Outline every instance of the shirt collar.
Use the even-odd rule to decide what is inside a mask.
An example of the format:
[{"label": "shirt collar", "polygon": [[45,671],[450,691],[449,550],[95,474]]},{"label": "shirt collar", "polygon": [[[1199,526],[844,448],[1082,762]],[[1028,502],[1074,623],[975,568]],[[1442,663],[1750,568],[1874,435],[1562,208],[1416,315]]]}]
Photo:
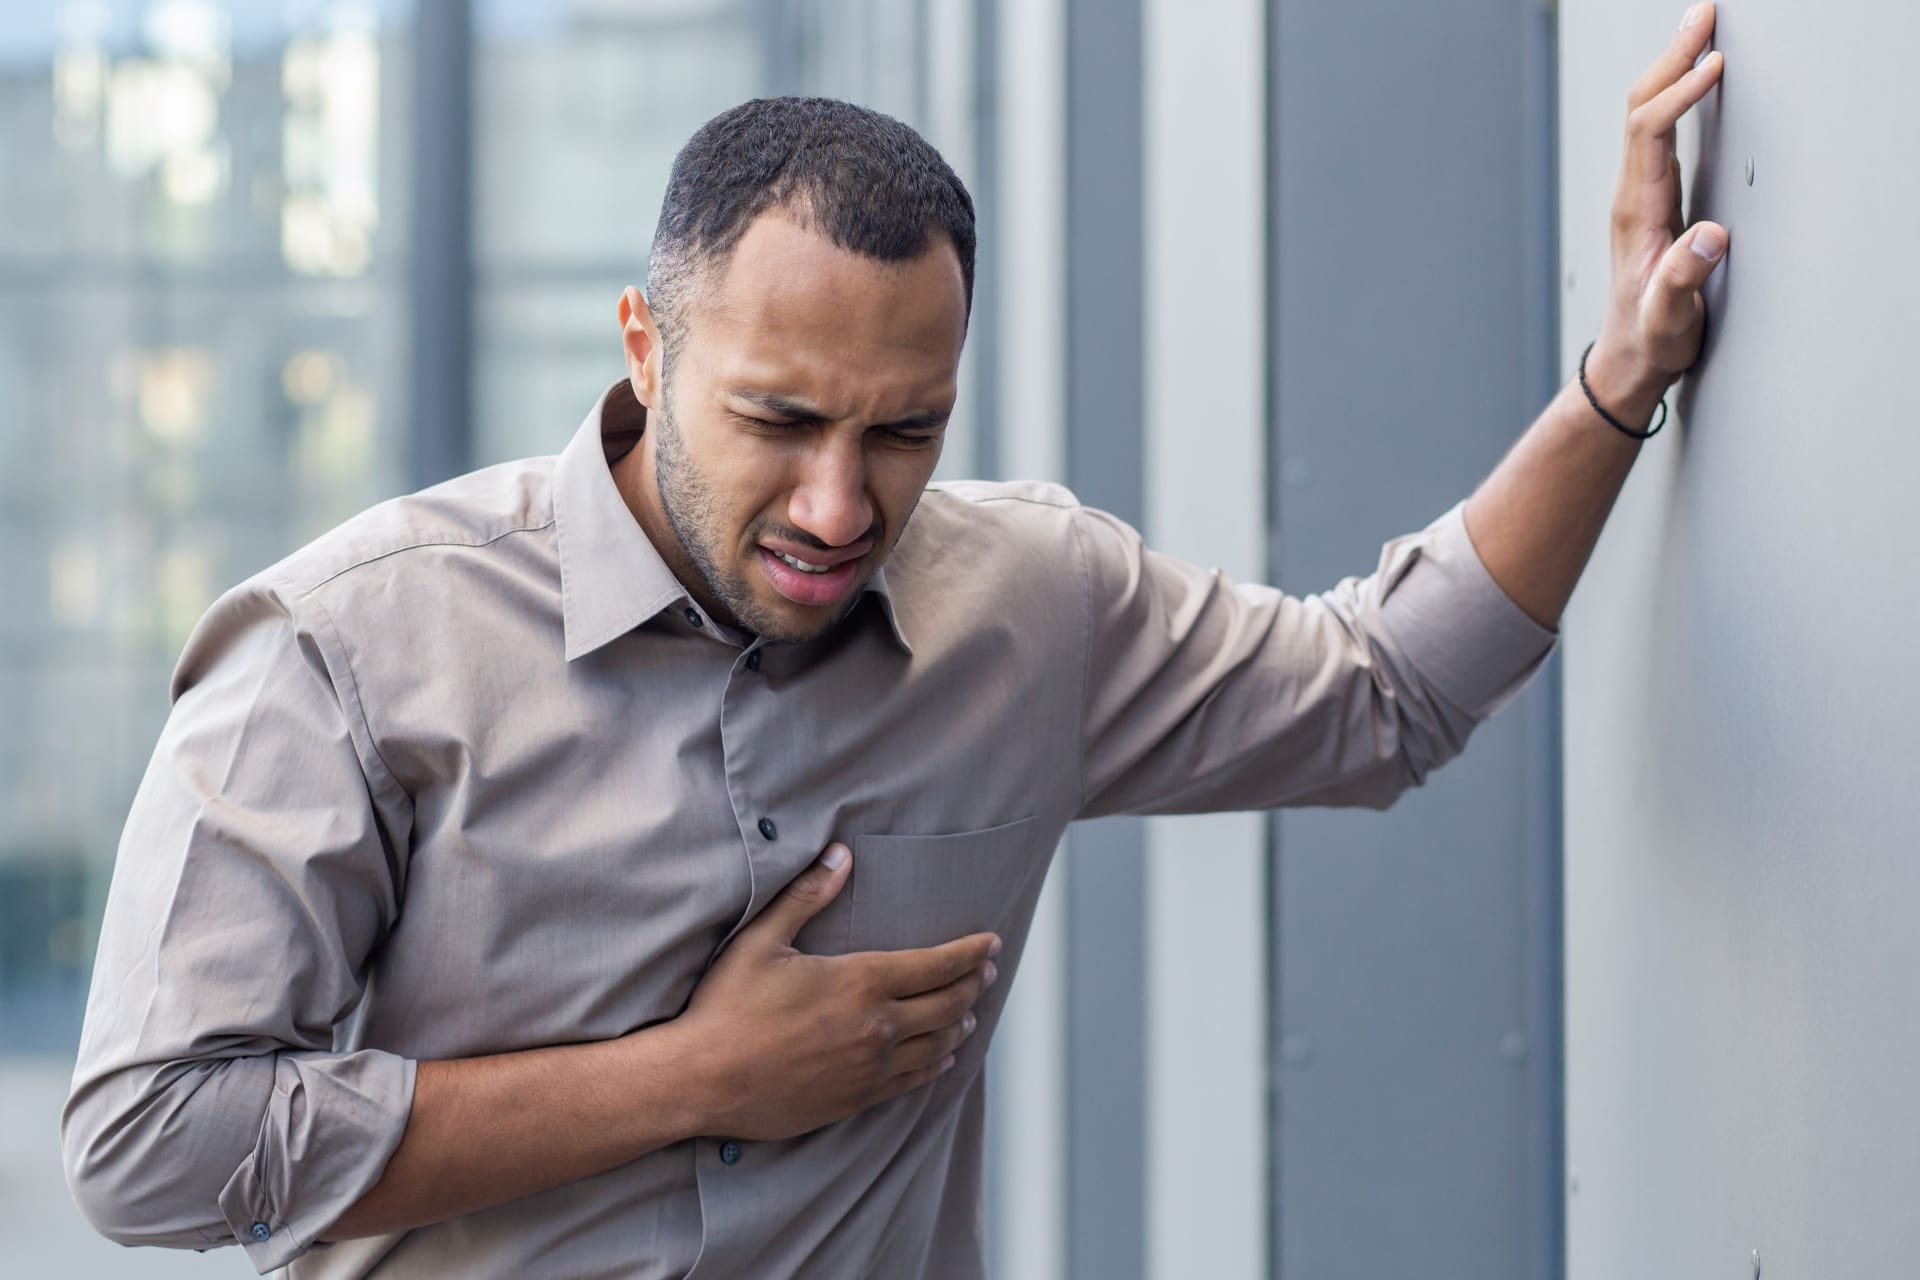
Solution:
[{"label": "shirt collar", "polygon": [[888,622],[890,632],[901,650],[911,658],[913,651],[906,635],[904,625],[899,615],[899,610],[886,577],[886,569],[884,565],[876,569],[864,590],[866,594],[874,597],[876,605]]},{"label": "shirt collar", "polygon": [[[613,479],[609,465],[637,445],[646,427],[647,409],[634,398],[630,382],[624,378],[607,387],[560,456],[554,471],[553,496],[560,573],[566,661],[573,661],[652,619],[667,606],[690,597],[632,514]],[[883,568],[876,570],[864,591],[874,596],[898,645],[912,655]]]}]

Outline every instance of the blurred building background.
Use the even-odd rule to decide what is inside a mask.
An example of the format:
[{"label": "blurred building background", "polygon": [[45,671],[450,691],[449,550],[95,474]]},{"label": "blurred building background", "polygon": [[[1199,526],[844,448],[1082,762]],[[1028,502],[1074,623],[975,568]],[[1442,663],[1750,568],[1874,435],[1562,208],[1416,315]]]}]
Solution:
[{"label": "blurred building background", "polygon": [[[353,0],[46,0],[0,7],[0,523],[0,709],[0,1273],[23,1276],[242,1274],[243,1255],[127,1253],[91,1236],[61,1186],[56,1131],[119,827],[165,715],[169,671],[190,626],[216,594],[365,505],[478,465],[558,449],[621,363],[613,311],[622,286],[638,282],[671,155],[702,120],[751,95],[822,92],[868,103],[917,124],[970,182],[982,215],[979,288],[961,403],[940,474],[1059,478],[1176,553],[1305,592],[1372,569],[1379,544],[1462,499],[1557,385],[1553,4],[1532,0]],[[995,1056],[990,1232],[1000,1277],[1556,1277],[1561,1267],[1557,733],[1551,677],[1484,731],[1473,753],[1389,815],[1309,813],[1087,824],[1058,860]]]}]

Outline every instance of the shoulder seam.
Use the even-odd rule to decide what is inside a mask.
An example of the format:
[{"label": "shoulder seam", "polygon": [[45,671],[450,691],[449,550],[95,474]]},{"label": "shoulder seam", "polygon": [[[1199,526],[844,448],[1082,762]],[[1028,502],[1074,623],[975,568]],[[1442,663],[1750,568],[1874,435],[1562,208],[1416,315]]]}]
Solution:
[{"label": "shoulder seam", "polygon": [[304,599],[336,579],[354,570],[404,552],[429,547],[454,547],[474,549],[485,547],[515,534],[538,531],[551,527],[556,521],[550,514],[546,520],[538,524],[519,526],[499,531],[491,536],[475,540],[449,539],[423,539],[358,559],[298,591],[298,598]]},{"label": "shoulder seam", "polygon": [[992,502],[1022,502],[1031,505],[1040,505],[1058,509],[1071,510],[1080,504],[1067,502],[1051,502],[1020,494],[994,494],[975,499],[968,499],[982,504]]},{"label": "shoulder seam", "polygon": [[1050,509],[1072,511],[1085,505],[1076,500],[1072,500],[1070,494],[1064,487],[1056,486],[1069,496],[1069,500],[1051,501],[1024,494],[1010,493],[994,493],[976,497],[960,494],[950,489],[934,490],[957,498],[971,505],[982,505],[999,502],[1015,502],[1046,507]]}]

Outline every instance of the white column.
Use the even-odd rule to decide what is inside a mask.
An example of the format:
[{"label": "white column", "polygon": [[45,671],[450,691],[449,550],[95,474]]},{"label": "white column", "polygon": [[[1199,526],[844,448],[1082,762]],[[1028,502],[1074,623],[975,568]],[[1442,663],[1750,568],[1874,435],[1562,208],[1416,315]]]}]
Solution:
[{"label": "white column", "polygon": [[[999,235],[999,253],[1000,333],[978,335],[999,342],[1001,459],[1006,476],[1025,479],[1064,480],[1066,463],[1064,362],[1065,0],[979,0],[997,4],[997,126]],[[1064,896],[1065,859],[1056,855],[997,1035],[989,1092],[999,1180],[990,1248],[998,1263],[997,1280],[1060,1280],[1066,1270],[1065,929]]]},{"label": "white column", "polygon": [[[1146,533],[1154,547],[1249,581],[1265,577],[1266,32],[1260,0],[1145,0]],[[1234,814],[1150,821],[1148,836],[1147,1274],[1157,1280],[1203,1275],[1215,1280],[1255,1280],[1268,1274],[1267,905],[1262,816]]]},{"label": "white column", "polygon": [[999,284],[1002,297],[1000,342],[1002,460],[1009,478],[1063,480],[1066,472],[1065,393],[1065,79],[1066,37],[1064,0],[999,0],[997,138],[1001,169],[996,183],[1002,217]]},{"label": "white column", "polygon": [[[975,6],[991,0],[924,0],[926,59],[926,119],[917,123],[924,136],[936,147],[978,200],[977,96],[974,40]],[[989,336],[976,330],[964,349],[959,374],[959,396],[947,429],[935,480],[970,478],[979,475],[978,424],[975,355],[979,341]]]}]

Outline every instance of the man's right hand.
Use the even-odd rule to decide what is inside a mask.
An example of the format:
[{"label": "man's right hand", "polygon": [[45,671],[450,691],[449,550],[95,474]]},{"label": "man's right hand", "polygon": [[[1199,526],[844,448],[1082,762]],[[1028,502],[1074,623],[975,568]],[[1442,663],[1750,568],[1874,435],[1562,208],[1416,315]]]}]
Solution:
[{"label": "man's right hand", "polygon": [[974,1029],[971,1008],[992,978],[999,939],[983,933],[924,950],[823,957],[800,954],[791,946],[798,929],[845,888],[852,856],[843,846],[832,846],[736,937],[698,986],[686,1014],[617,1039],[551,1046],[474,1058],[420,1062],[405,1133],[376,1185],[318,1238],[331,1241],[402,1231],[490,1207],[598,1174],[690,1137],[721,1136],[766,1140],[803,1134],[929,1082],[952,1063],[954,1051]]},{"label": "man's right hand", "polygon": [[836,843],[783,890],[757,918],[739,932],[696,988],[686,1012],[671,1024],[702,1062],[707,1133],[759,1141],[786,1138],[808,1132],[929,1083],[953,1065],[955,1051],[975,1028],[972,1006],[995,977],[1000,940],[991,933],[974,934],[931,948],[819,957],[796,951],[792,944],[800,928],[843,890],[851,872],[851,851]]}]

